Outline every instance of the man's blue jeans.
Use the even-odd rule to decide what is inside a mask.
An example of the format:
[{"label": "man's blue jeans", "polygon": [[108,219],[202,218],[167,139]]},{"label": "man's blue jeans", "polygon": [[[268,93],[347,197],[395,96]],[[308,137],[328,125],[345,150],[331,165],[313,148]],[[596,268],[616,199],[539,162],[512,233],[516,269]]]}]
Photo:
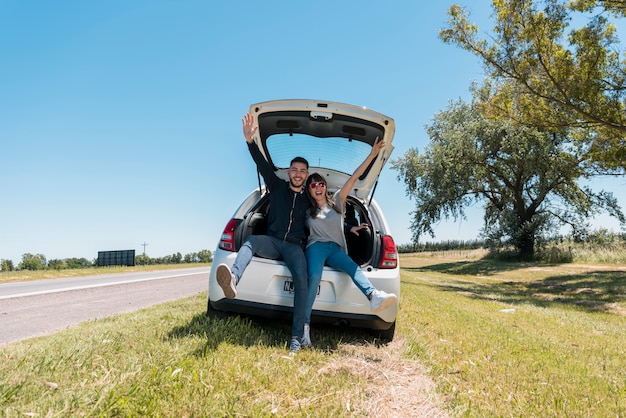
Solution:
[{"label": "man's blue jeans", "polygon": [[291,273],[295,291],[294,298],[292,330],[292,336],[302,338],[304,327],[304,321],[307,298],[307,278],[306,261],[303,249],[300,245],[281,240],[267,235],[250,235],[240,249],[231,270],[238,282],[250,262],[254,254],[264,258],[275,259],[282,258]]},{"label": "man's blue jeans", "polygon": [[306,252],[306,257],[308,269],[308,298],[305,316],[305,323],[310,324],[312,308],[316,297],[318,287],[321,280],[324,264],[346,273],[352,278],[352,280],[367,298],[375,289],[356,263],[341,248],[338,244],[330,242],[315,242],[307,247]]}]

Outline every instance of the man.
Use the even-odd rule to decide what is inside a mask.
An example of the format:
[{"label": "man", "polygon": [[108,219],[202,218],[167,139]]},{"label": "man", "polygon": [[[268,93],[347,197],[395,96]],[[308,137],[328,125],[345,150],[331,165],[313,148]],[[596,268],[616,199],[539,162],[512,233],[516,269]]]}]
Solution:
[{"label": "man", "polygon": [[270,206],[267,235],[251,235],[241,247],[231,269],[225,263],[217,266],[216,279],[227,298],[235,298],[237,293],[236,287],[252,257],[256,254],[262,257],[274,259],[282,258],[291,273],[295,291],[293,312],[292,335],[290,343],[290,352],[295,353],[301,348],[304,326],[308,286],[306,260],[303,249],[306,244],[305,216],[310,204],[303,187],[308,175],[308,161],[300,156],[292,160],[288,171],[289,181],[284,181],[276,175],[271,164],[264,158],[253,139],[257,129],[254,125],[254,117],[248,113],[242,118],[243,131],[250,153],[270,192]]}]

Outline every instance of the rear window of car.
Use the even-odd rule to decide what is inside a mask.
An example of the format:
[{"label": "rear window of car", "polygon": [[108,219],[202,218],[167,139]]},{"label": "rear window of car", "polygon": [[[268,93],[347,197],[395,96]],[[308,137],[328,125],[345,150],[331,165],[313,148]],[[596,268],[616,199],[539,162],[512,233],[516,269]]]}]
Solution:
[{"label": "rear window of car", "polygon": [[295,133],[291,134],[276,134],[269,137],[265,143],[274,164],[278,168],[288,168],[292,159],[297,156],[304,157],[309,163],[310,167],[319,167],[334,170],[351,175],[371,152],[371,146],[366,143],[341,137],[330,137],[320,138]]}]

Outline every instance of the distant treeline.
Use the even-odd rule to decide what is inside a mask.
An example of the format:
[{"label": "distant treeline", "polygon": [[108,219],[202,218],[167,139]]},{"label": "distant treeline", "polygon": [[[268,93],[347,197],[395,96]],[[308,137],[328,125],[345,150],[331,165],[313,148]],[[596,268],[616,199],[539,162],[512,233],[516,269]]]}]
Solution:
[{"label": "distant treeline", "polygon": [[156,258],[152,258],[147,255],[137,255],[135,258],[137,265],[169,264],[196,263],[208,263],[212,262],[212,252],[208,250],[202,250],[196,253],[189,253],[183,256],[180,252],[162,257]]},{"label": "distant treeline", "polygon": [[[73,269],[94,267],[98,265],[98,259],[89,260],[85,258],[77,258],[55,259],[47,260],[44,254],[35,254],[27,253],[22,255],[22,261],[15,267],[12,260],[0,259],[0,271],[29,270],[44,270],[48,269],[52,270]],[[210,263],[212,260],[212,252],[208,250],[200,250],[202,251],[186,254],[183,256],[180,252],[162,257],[151,257],[147,255],[137,255],[135,258],[135,265],[142,265],[171,264],[196,263]]]},{"label": "distant treeline", "polygon": [[[613,233],[603,228],[583,236],[558,236],[538,243],[538,249],[535,259],[544,261],[557,262],[571,262],[577,254],[579,259],[584,251],[595,251],[597,257],[598,250],[611,251],[616,254],[626,254],[626,233]],[[491,254],[506,258],[510,257],[509,249],[491,241],[477,239],[468,241],[458,240],[405,244],[397,245],[398,253],[432,252],[439,251],[459,250],[488,249]],[[0,259],[0,271],[62,269],[90,268],[98,265],[98,258],[90,261],[85,258],[72,258],[47,260],[43,254],[33,254],[27,253],[22,255],[22,260],[16,267],[11,260]],[[202,263],[212,263],[212,252],[208,250],[202,250],[198,252],[182,255],[180,252],[162,257],[151,257],[143,254],[135,256],[135,265],[144,265]]]},{"label": "distant treeline", "polygon": [[434,251],[438,251],[457,250],[461,249],[466,250],[482,248],[487,248],[486,242],[482,240],[463,241],[459,240],[448,240],[450,241],[417,243],[398,245],[397,249],[399,253],[429,252]]},{"label": "distant treeline", "polygon": [[[626,262],[626,233],[615,233],[603,228],[583,235],[559,235],[546,240],[538,240],[537,245],[537,250],[533,258],[536,261],[543,262],[564,263],[578,261],[619,263]],[[418,243],[398,245],[397,249],[399,253],[413,253],[486,249],[489,253],[488,257],[503,260],[517,260],[516,250],[492,240],[472,240],[468,241],[456,240],[448,240],[450,241]]]}]

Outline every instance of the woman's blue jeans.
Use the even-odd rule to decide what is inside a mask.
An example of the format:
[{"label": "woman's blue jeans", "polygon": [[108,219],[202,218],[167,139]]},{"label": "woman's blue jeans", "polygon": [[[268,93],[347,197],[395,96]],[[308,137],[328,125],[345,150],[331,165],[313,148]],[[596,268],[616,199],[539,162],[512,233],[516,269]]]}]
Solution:
[{"label": "woman's blue jeans", "polygon": [[367,298],[375,289],[356,263],[344,252],[338,244],[330,242],[315,242],[307,247],[306,252],[306,257],[308,269],[308,299],[305,317],[305,323],[310,324],[312,308],[317,294],[317,290],[320,283],[324,265],[326,265],[346,273],[350,276],[355,284]]}]

